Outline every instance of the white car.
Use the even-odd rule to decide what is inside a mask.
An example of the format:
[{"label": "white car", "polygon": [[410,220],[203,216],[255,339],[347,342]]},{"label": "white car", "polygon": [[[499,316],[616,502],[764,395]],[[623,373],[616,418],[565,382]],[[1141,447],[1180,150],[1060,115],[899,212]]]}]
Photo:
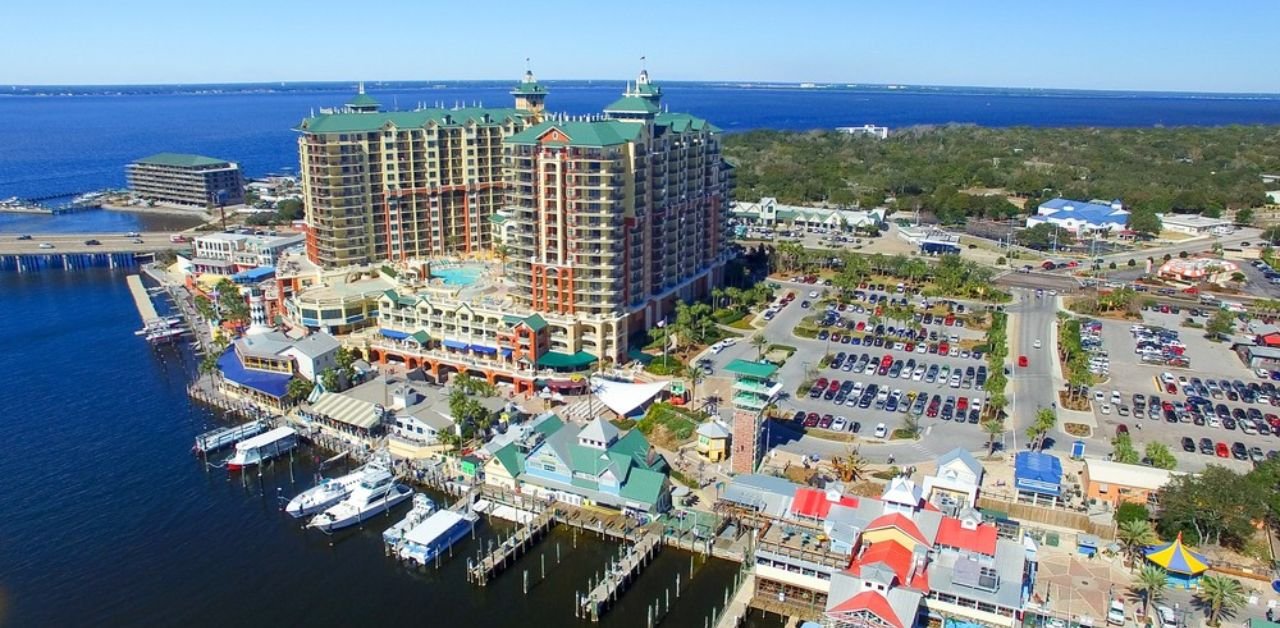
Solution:
[{"label": "white car", "polygon": [[1257,377],[1265,379],[1270,377],[1270,373],[1267,369],[1259,368],[1255,370],[1255,374]]},{"label": "white car", "polygon": [[924,376],[926,372],[926,368],[923,366],[918,366],[912,374],[911,379],[914,381],[921,381]]},{"label": "white car", "polygon": [[38,248],[43,249],[53,249],[56,247],[52,244],[47,242],[43,242],[38,245]]},{"label": "white car", "polygon": [[736,338],[730,337],[722,339],[719,343],[725,348],[732,346],[736,343]]},{"label": "white car", "polygon": [[1094,390],[1094,400],[1099,403],[1104,401],[1105,397],[1103,391],[1099,390]]},{"label": "white car", "polygon": [[1124,626],[1126,622],[1125,613],[1125,608],[1123,602],[1119,600],[1111,600],[1107,615],[1107,623],[1111,625]]},{"label": "white car", "polygon": [[833,431],[842,432],[846,430],[848,424],[848,420],[842,416],[837,416],[834,420],[832,424],[830,429]]},{"label": "white car", "polygon": [[979,412],[982,413],[983,403],[982,399],[976,397],[971,400],[970,404],[970,408]]},{"label": "white car", "polygon": [[1157,615],[1159,619],[1160,628],[1177,628],[1178,626],[1176,615],[1172,609],[1163,605],[1159,605],[1157,608]]},{"label": "white car", "polygon": [[1034,349],[1040,349],[1042,345],[1042,344],[1040,339],[1036,339],[1033,344]]},{"label": "white car", "polygon": [[818,292],[816,291],[811,291],[808,295],[809,299],[814,299],[818,298]]},{"label": "white car", "polygon": [[926,354],[928,350],[926,344],[922,342],[917,345],[915,352],[918,354]]},{"label": "white car", "polygon": [[879,423],[875,426],[873,434],[877,438],[885,438],[887,435],[887,428],[885,423]]},{"label": "white car", "polygon": [[1107,404],[1103,404],[1100,409],[1102,414],[1107,415],[1111,415],[1111,405]]},{"label": "white car", "polygon": [[1113,390],[1111,394],[1111,403],[1119,405],[1122,399],[1119,392]]}]

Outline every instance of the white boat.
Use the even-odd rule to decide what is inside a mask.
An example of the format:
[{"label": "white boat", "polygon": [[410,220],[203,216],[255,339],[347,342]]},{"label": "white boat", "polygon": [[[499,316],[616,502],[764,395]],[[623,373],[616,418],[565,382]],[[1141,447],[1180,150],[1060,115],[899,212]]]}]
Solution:
[{"label": "white boat", "polygon": [[324,479],[315,486],[300,493],[289,501],[285,509],[286,513],[295,518],[300,518],[322,512],[347,498],[359,483],[376,471],[385,471],[385,467],[371,463],[342,476]]},{"label": "white boat", "polygon": [[460,514],[449,510],[441,510],[432,515],[424,521],[407,532],[402,540],[396,545],[395,555],[399,558],[420,567],[428,565],[455,543],[470,533],[478,519],[477,515],[469,511]]},{"label": "white boat", "polygon": [[288,427],[280,427],[236,443],[235,452],[226,464],[228,469],[236,470],[256,465],[289,451],[296,447],[298,440],[296,431]]},{"label": "white boat", "polygon": [[347,498],[313,517],[308,524],[309,527],[329,532],[358,524],[386,511],[411,497],[413,492],[410,488],[396,482],[394,476],[386,470],[378,470],[363,478],[352,490]]},{"label": "white boat", "polygon": [[393,547],[403,539],[406,533],[427,519],[436,509],[436,505],[427,495],[420,493],[415,493],[412,499],[412,508],[403,519],[383,532],[384,543]]}]

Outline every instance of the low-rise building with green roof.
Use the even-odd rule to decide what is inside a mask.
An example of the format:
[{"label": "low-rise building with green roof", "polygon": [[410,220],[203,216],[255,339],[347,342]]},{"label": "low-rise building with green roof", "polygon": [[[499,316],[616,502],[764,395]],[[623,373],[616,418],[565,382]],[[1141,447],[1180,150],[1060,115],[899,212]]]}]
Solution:
[{"label": "low-rise building with green roof", "polygon": [[205,208],[244,204],[244,184],[238,164],[226,160],[192,154],[160,153],[139,159],[128,165],[126,171],[129,189],[137,196],[150,201],[171,205]]}]

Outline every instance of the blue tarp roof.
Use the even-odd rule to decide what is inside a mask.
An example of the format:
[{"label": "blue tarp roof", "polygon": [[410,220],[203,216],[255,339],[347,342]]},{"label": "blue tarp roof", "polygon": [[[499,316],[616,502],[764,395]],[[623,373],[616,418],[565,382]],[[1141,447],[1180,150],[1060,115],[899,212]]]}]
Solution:
[{"label": "blue tarp roof", "polygon": [[276,272],[274,266],[260,266],[234,274],[231,278],[234,283],[251,283],[261,281],[273,276]]},{"label": "blue tarp roof", "polygon": [[282,398],[287,394],[289,380],[293,378],[291,374],[275,373],[245,369],[233,347],[227,349],[218,359],[218,366],[226,379],[241,386],[253,389],[277,399]]},{"label": "blue tarp roof", "polygon": [[1126,224],[1128,212],[1116,209],[1108,205],[1060,198],[1055,198],[1043,203],[1038,207],[1056,210],[1050,217],[1062,219],[1071,218],[1085,222],[1091,225],[1102,225],[1108,223]]},{"label": "blue tarp roof", "polygon": [[1022,451],[1017,454],[1015,461],[1015,481],[1018,489],[1051,495],[1059,495],[1062,476],[1062,467],[1059,459],[1051,455],[1040,452]]},{"label": "blue tarp roof", "polygon": [[402,340],[409,337],[409,333],[384,328],[380,328],[379,331],[382,336],[396,340]]}]

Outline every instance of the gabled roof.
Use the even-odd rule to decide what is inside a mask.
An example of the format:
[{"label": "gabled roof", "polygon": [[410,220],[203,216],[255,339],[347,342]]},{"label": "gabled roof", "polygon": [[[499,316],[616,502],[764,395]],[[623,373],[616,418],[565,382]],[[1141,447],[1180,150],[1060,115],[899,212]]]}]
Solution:
[{"label": "gabled roof", "polygon": [[722,439],[727,438],[731,435],[726,428],[716,421],[707,421],[700,424],[697,429],[697,433],[710,439]]},{"label": "gabled roof", "polygon": [[927,546],[931,545],[919,528],[909,517],[897,512],[887,514],[883,515],[871,521],[866,528],[867,533],[874,530],[890,528],[896,528],[908,536]]},{"label": "gabled roof", "polygon": [[624,499],[649,504],[655,504],[660,500],[662,491],[666,480],[666,474],[641,468],[634,468],[620,488],[620,494]]},{"label": "gabled roof", "polygon": [[959,519],[945,516],[940,523],[936,537],[936,544],[975,552],[989,556],[994,556],[996,550],[997,532],[994,526],[987,524],[980,524],[973,530],[965,529]]},{"label": "gabled roof", "polygon": [[853,561],[847,570],[848,573],[862,577],[864,569],[880,565],[890,570],[897,580],[897,585],[925,592],[929,590],[927,570],[923,569],[916,574],[911,574],[911,569],[915,556],[911,550],[895,542],[878,542],[870,545]]},{"label": "gabled roof", "polygon": [[876,591],[864,591],[826,611],[830,613],[846,613],[869,612],[884,622],[897,628],[907,628],[908,624],[899,618],[886,598]]},{"label": "gabled roof", "polygon": [[495,457],[509,474],[514,478],[524,471],[523,462],[523,457],[512,442],[494,452]]},{"label": "gabled roof", "polygon": [[602,147],[619,145],[635,141],[639,138],[644,127],[640,124],[613,120],[597,120],[593,121],[546,121],[523,130],[504,139],[505,144],[540,144],[544,135],[553,130],[558,131],[568,139],[564,142],[549,142],[552,146],[556,144],[574,146]]},{"label": "gabled roof", "polygon": [[659,453],[651,466],[647,461],[650,445],[643,433],[636,429],[632,429],[613,444],[609,449],[610,453],[622,454],[629,457],[636,466],[662,472],[667,468],[667,463],[664,457]]},{"label": "gabled roof", "polygon": [[833,502],[828,499],[825,491],[807,487],[803,487],[796,491],[792,504],[792,514],[817,519],[825,519],[833,505],[838,505],[853,508],[857,507],[859,501],[855,496],[842,495],[838,502]]},{"label": "gabled roof", "polygon": [[672,132],[681,133],[692,131],[696,132],[703,131],[718,133],[721,129],[704,119],[685,113],[670,113],[664,112],[655,116],[655,126],[664,127]]},{"label": "gabled roof", "polygon": [[984,468],[973,455],[964,449],[958,447],[940,456],[937,466],[940,469],[949,463],[958,460],[976,476],[980,478],[984,472]]}]

